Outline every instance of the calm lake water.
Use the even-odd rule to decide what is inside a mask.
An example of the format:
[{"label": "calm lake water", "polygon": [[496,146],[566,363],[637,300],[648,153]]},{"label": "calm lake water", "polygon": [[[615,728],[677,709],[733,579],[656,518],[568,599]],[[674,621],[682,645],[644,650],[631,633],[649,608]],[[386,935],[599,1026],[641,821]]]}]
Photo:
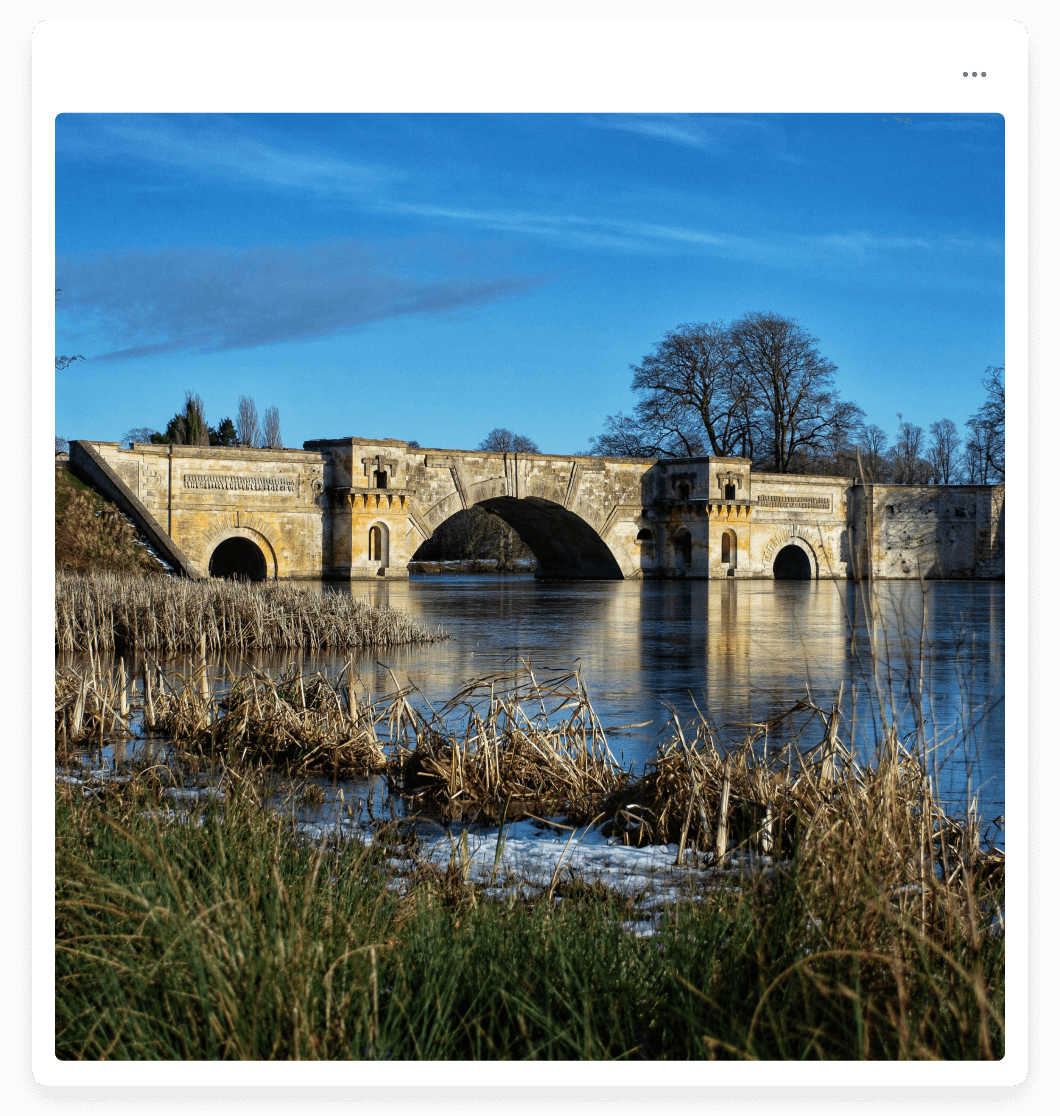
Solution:
[{"label": "calm lake water", "polygon": [[[608,734],[613,753],[639,773],[674,709],[684,724],[698,717],[697,706],[726,740],[739,741],[745,725],[787,710],[808,691],[819,705],[828,706],[841,697],[843,741],[853,741],[862,759],[871,759],[879,737],[881,704],[911,747],[926,741],[938,776],[937,791],[950,807],[963,810],[970,787],[985,820],[1004,814],[1004,583],[990,582],[878,582],[872,608],[865,585],[829,581],[547,582],[525,575],[415,575],[407,582],[316,585],[319,592],[347,592],[406,612],[423,623],[448,629],[451,641],[358,655],[353,660],[363,682],[377,698],[411,681],[435,707],[457,694],[467,680],[530,662],[537,671],[578,669],[604,726],[649,725]],[[337,676],[349,655],[288,653],[254,660],[274,672],[293,662]],[[179,657],[166,664],[180,675],[195,668],[192,659]],[[802,739],[803,748],[820,742],[823,730],[813,725]]]},{"label": "calm lake water", "polygon": [[[852,736],[862,756],[871,756],[878,738],[880,700],[906,737],[922,723],[921,738],[936,748],[940,793],[953,804],[964,804],[969,782],[987,819],[1004,812],[1004,583],[991,582],[877,583],[875,608],[870,608],[865,586],[846,582],[544,582],[522,575],[413,576],[408,583],[357,583],[342,589],[451,631],[452,641],[361,657],[357,670],[375,694],[394,689],[389,670],[403,684],[408,678],[433,702],[453,696],[466,680],[529,660],[536,668],[578,669],[604,725],[652,724],[612,736],[612,750],[639,770],[673,709],[684,719],[695,718],[697,705],[717,727],[758,721],[786,709],[809,691],[822,706],[842,697],[845,740]],[[304,660],[306,666],[338,671],[347,657],[339,655]],[[817,743],[822,733],[813,731],[803,743]]]}]

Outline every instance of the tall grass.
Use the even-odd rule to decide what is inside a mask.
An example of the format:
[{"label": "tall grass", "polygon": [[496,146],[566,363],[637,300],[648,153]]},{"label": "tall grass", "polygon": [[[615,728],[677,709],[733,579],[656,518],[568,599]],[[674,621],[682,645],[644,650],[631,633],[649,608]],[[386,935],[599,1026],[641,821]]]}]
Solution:
[{"label": "tall grass", "polygon": [[79,480],[66,468],[55,471],[55,563],[58,570],[86,572],[108,570],[157,576],[165,572],[165,567],[150,551],[132,523],[116,506]]},{"label": "tall grass", "polygon": [[104,573],[81,575],[57,573],[55,603],[55,639],[57,652],[82,652],[131,648],[162,654],[200,649],[204,637],[210,651],[268,652],[293,649],[342,650],[435,642],[449,637],[442,629],[425,627],[400,611],[372,606],[364,599],[341,593],[323,593],[290,584],[265,586],[213,579],[194,581]]},{"label": "tall grass", "polygon": [[[474,680],[448,704],[425,712],[407,687],[376,702],[358,701],[350,684],[294,673],[275,679],[252,673],[219,706],[197,676],[158,692],[157,713],[207,757],[224,761],[224,798],[180,815],[152,771],[87,795],[80,786],[57,788],[56,1053],[62,1058],[455,1058],[990,1059],[1005,1053],[1004,854],[984,847],[974,800],[955,815],[938,799],[933,747],[921,719],[908,745],[897,736],[898,709],[880,700],[876,755],[860,760],[835,708],[804,701],[736,740],[721,739],[705,722],[677,722],[639,779],[620,771],[577,675],[538,679],[528,671]],[[563,808],[576,818],[604,813],[608,834],[625,844],[674,843],[696,894],[671,906],[653,938],[641,941],[623,931],[636,905],[597,886],[557,879],[537,900],[494,901],[457,869],[442,874],[420,859],[402,894],[388,886],[388,854],[417,858],[412,832],[381,831],[369,850],[354,842],[312,846],[295,838],[293,820],[265,807],[271,792],[255,764],[319,758],[344,734],[382,744],[392,785],[443,814]]]},{"label": "tall grass", "polygon": [[654,937],[643,942],[623,932],[632,902],[574,882],[534,901],[491,902],[457,873],[418,872],[403,896],[388,888],[384,857],[399,851],[384,832],[371,850],[352,843],[314,847],[292,840],[290,822],[264,808],[267,788],[229,776],[224,798],[186,821],[166,810],[150,774],[89,798],[68,787],[57,791],[56,1054],[67,1059],[808,1058],[992,1058],[1004,1055],[1004,941],[988,933],[982,882],[965,876],[966,900],[942,923],[918,927],[901,901],[875,885],[879,847],[828,839],[804,846],[784,869],[672,908]]}]

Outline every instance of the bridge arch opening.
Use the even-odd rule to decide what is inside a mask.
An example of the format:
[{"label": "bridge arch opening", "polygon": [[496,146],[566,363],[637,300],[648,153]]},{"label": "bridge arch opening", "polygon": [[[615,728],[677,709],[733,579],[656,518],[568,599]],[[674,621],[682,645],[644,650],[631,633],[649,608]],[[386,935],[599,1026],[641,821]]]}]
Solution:
[{"label": "bridge arch opening", "polygon": [[730,529],[725,531],[721,537],[721,560],[724,565],[734,568],[737,563],[737,541],[735,532]]},{"label": "bridge arch opening", "polygon": [[674,536],[675,568],[682,569],[690,567],[692,562],[692,540],[690,532],[686,529],[680,528]]},{"label": "bridge arch opening", "polygon": [[237,580],[264,581],[267,577],[267,562],[265,554],[252,540],[242,537],[233,537],[222,542],[214,549],[209,562],[209,573],[211,577]]},{"label": "bridge arch opening", "polygon": [[[481,500],[473,506],[496,515],[515,532],[533,555],[536,562],[536,576],[541,579],[574,580],[621,580],[624,575],[614,554],[589,522],[554,502],[534,496],[518,498],[505,496]],[[419,560],[421,551],[424,559],[438,548],[431,545],[444,524],[456,519],[459,512],[434,524],[434,535],[417,550],[412,560]],[[460,555],[451,553],[437,557],[456,557]],[[468,557],[484,557],[480,552]]]},{"label": "bridge arch opening", "polygon": [[773,564],[773,575],[775,580],[810,580],[813,576],[812,566],[809,558],[805,551],[798,546],[792,544],[784,547],[778,552]]}]

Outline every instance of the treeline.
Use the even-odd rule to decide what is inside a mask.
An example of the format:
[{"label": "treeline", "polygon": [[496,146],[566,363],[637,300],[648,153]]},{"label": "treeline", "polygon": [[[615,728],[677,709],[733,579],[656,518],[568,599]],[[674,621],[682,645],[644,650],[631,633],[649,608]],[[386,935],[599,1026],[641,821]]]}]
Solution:
[{"label": "treeline", "polygon": [[213,427],[206,420],[203,399],[189,388],[185,395],[184,407],[176,412],[162,432],[150,427],[133,428],[123,435],[123,444],[143,443],[206,446],[236,446],[277,449],[283,448],[278,407],[268,407],[260,420],[255,402],[251,396],[240,396],[236,419],[224,417]]},{"label": "treeline", "polygon": [[901,419],[894,445],[880,426],[868,423],[860,405],[841,397],[835,386],[836,366],[818,351],[818,342],[797,321],[771,313],[751,313],[732,322],[684,324],[669,332],[633,370],[632,390],[639,396],[632,413],[608,415],[602,433],[591,441],[590,453],[602,456],[678,457],[708,455],[748,457],[757,471],[858,476],[877,483],[991,483],[1005,480],[1004,366],[987,369],[982,380],[986,399],[967,424],[964,438],[953,420],[941,418],[927,429]]}]

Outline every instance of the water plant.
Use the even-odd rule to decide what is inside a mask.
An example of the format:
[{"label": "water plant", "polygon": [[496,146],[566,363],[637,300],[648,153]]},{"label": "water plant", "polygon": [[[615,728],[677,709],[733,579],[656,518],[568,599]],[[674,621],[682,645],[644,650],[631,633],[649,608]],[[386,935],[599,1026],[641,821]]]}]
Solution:
[{"label": "water plant", "polygon": [[55,610],[56,652],[81,652],[135,648],[158,655],[199,650],[204,637],[208,651],[233,650],[243,653],[292,650],[344,650],[435,642],[449,637],[441,628],[430,629],[397,610],[375,607],[362,598],[339,592],[320,592],[293,584],[261,585],[228,580],[205,579],[200,581],[110,573],[70,574],[59,572],[56,577]]}]

